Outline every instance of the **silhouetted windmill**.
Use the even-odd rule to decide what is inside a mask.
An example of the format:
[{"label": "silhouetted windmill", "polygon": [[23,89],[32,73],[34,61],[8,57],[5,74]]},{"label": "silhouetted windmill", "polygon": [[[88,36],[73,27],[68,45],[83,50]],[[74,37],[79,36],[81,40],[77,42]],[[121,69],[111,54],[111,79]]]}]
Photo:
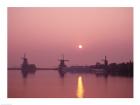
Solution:
[{"label": "silhouetted windmill", "polygon": [[104,61],[104,66],[108,66],[108,61],[105,55],[105,59],[102,59],[103,63]]},{"label": "silhouetted windmill", "polygon": [[27,77],[28,73],[30,73],[34,74],[36,71],[36,65],[34,64],[30,64],[28,63],[28,59],[26,58],[26,54],[24,54],[23,58],[22,56],[23,62],[21,65],[21,68],[23,76],[25,79]]},{"label": "silhouetted windmill", "polygon": [[66,67],[66,66],[65,62],[68,61],[70,61],[65,59],[64,60],[64,55],[63,53],[62,57],[63,58],[58,60],[60,61],[59,68]]}]

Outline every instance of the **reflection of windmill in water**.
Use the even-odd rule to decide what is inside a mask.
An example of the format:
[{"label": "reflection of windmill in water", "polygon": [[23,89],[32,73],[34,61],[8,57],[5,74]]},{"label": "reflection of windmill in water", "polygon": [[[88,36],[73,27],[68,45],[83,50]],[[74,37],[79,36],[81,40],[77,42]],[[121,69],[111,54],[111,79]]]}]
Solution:
[{"label": "reflection of windmill in water", "polygon": [[67,67],[65,63],[66,61],[70,61],[65,59],[64,60],[64,55],[62,55],[62,59],[59,59],[60,62],[59,67],[59,72],[61,77],[64,77],[65,71],[66,66]]},{"label": "reflection of windmill in water", "polygon": [[36,71],[36,65],[34,64],[29,64],[28,62],[28,58],[27,60],[25,53],[23,59],[22,57],[23,61],[23,62],[21,66],[21,70],[24,78],[26,78],[28,74],[29,73],[30,73],[34,74]]}]

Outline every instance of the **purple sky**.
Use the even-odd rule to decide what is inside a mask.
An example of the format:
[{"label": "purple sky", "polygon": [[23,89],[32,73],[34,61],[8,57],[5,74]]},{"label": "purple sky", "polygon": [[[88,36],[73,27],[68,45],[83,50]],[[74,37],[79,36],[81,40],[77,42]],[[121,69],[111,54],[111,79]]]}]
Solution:
[{"label": "purple sky", "polygon": [[[21,58],[25,52],[30,63],[34,63],[41,67],[56,66],[59,64],[58,60],[63,53],[65,56],[65,58],[71,60],[66,64],[71,65],[87,65],[94,64],[97,62],[102,62],[101,59],[106,55],[109,61],[109,63],[114,62],[119,62],[128,61],[133,58],[133,9],[128,7],[116,8],[57,8],[14,8],[10,7],[8,10],[8,66],[12,67],[15,66],[19,66],[22,62]],[[80,43],[83,47],[81,50],[77,47]]]}]

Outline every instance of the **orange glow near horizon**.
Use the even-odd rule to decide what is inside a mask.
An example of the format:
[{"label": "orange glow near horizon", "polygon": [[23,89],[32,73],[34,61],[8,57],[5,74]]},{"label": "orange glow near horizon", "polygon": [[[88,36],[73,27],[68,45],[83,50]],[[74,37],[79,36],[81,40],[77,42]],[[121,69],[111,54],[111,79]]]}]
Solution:
[{"label": "orange glow near horizon", "polygon": [[84,96],[84,90],[82,78],[83,77],[79,76],[78,79],[77,92],[76,94],[78,98],[83,98]]}]

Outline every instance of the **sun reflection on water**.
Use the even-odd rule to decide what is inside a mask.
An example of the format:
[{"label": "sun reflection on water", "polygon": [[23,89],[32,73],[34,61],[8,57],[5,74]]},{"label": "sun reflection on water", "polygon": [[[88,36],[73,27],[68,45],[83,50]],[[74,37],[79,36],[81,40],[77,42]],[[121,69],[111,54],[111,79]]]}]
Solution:
[{"label": "sun reflection on water", "polygon": [[78,98],[83,98],[84,96],[84,92],[83,81],[81,76],[79,76],[78,79],[77,90],[76,94]]}]

